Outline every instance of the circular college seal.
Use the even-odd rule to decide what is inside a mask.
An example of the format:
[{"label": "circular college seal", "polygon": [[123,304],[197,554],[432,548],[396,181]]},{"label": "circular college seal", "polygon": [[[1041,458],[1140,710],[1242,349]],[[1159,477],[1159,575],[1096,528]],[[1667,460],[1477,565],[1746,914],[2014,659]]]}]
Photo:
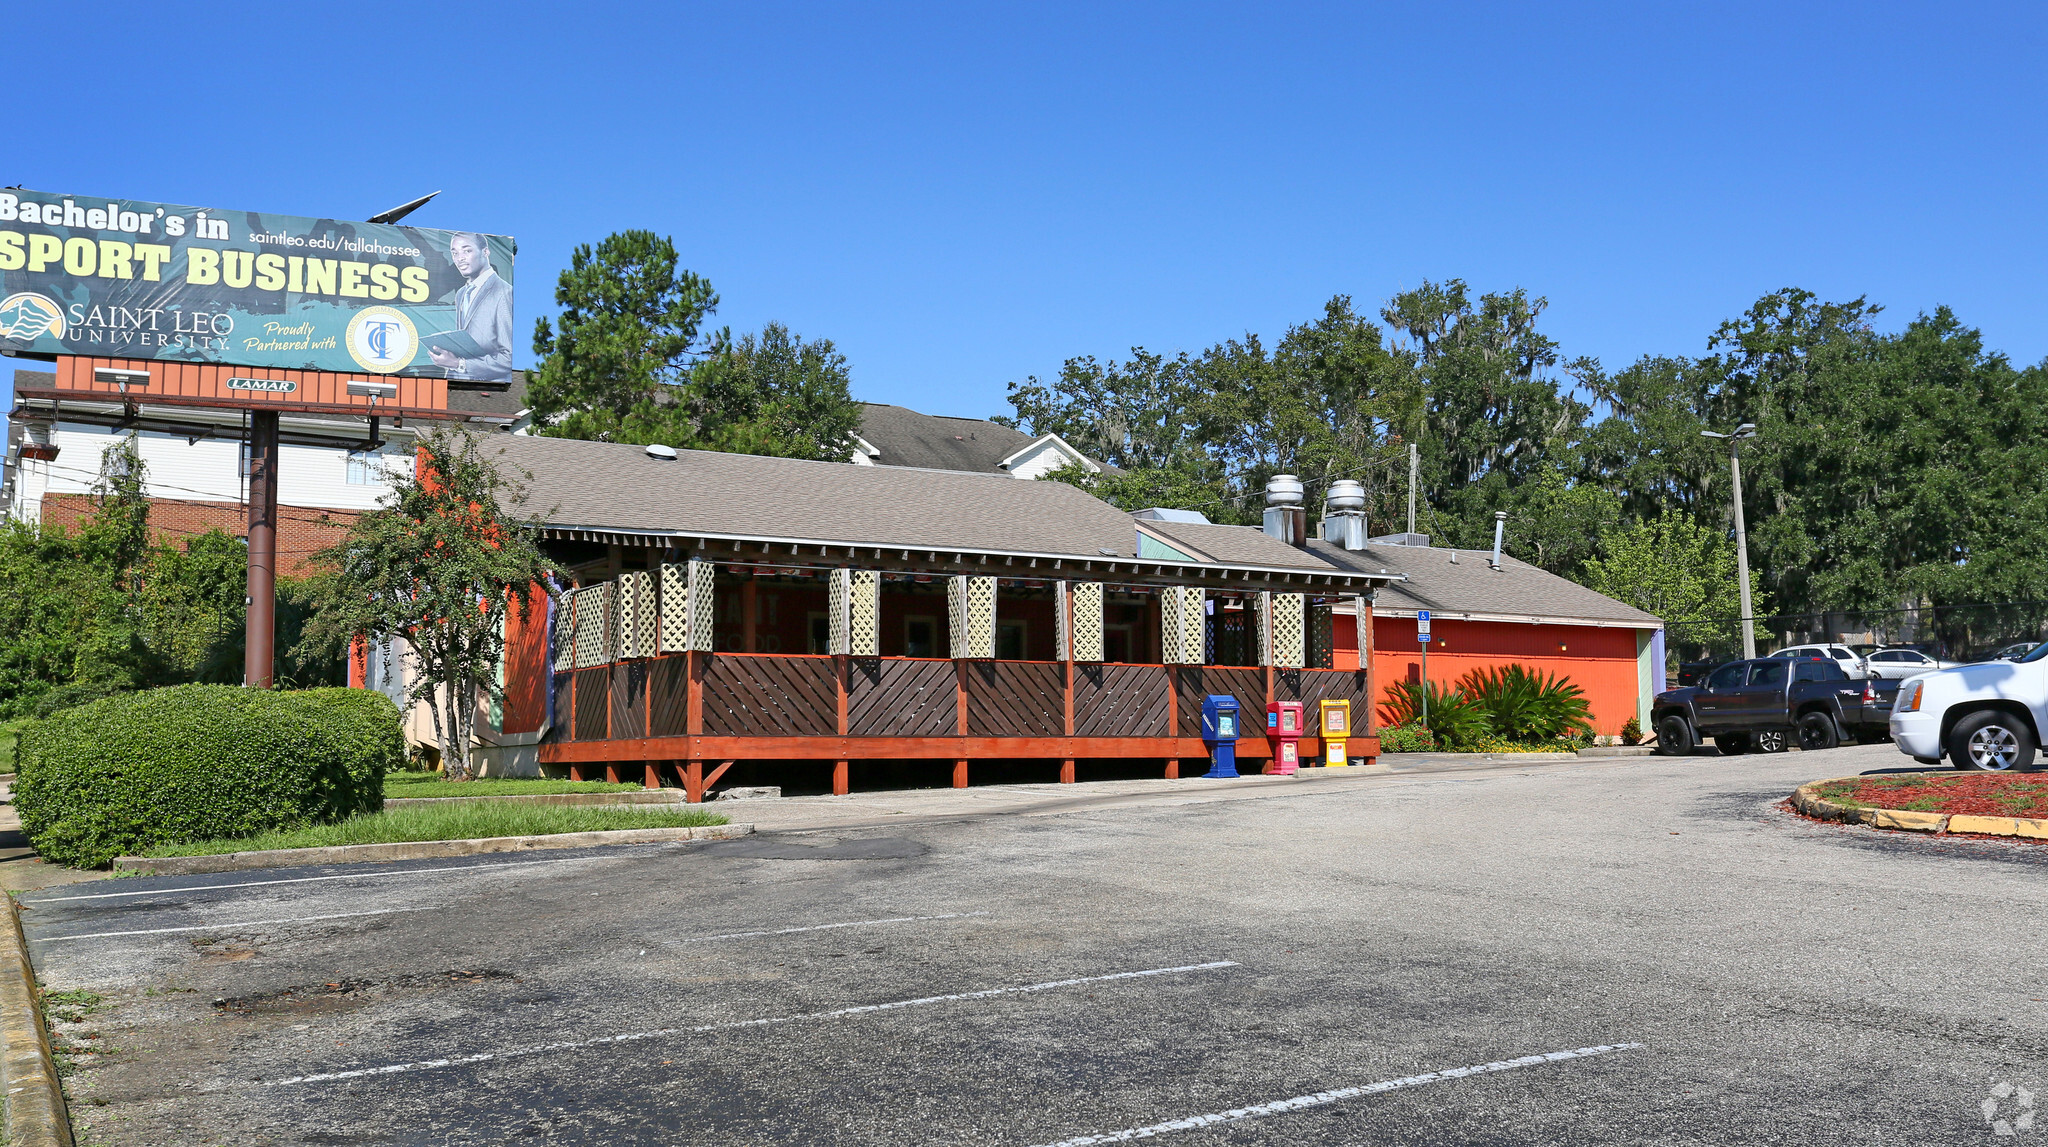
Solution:
[{"label": "circular college seal", "polygon": [[408,316],[391,307],[373,306],[358,312],[348,326],[344,340],[351,357],[367,372],[392,373],[410,366],[419,348],[419,337],[415,325]]},{"label": "circular college seal", "polygon": [[55,301],[39,293],[19,292],[0,300],[0,337],[25,342],[32,342],[45,335],[60,339],[65,335],[66,323],[62,309]]}]

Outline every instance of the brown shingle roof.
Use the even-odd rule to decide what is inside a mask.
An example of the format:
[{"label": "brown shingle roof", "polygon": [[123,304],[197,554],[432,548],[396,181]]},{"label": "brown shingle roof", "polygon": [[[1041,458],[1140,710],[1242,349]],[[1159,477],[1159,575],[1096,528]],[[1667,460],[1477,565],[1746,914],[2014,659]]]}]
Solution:
[{"label": "brown shingle roof", "polygon": [[1314,554],[1340,569],[1376,573],[1384,568],[1407,578],[1379,589],[1374,609],[1404,615],[1423,608],[1450,619],[1466,614],[1522,619],[1581,620],[1640,627],[1658,626],[1661,622],[1652,615],[1504,553],[1501,571],[1490,568],[1491,551],[1381,545],[1354,552],[1327,542],[1313,540],[1309,547]]},{"label": "brown shingle roof", "polygon": [[1033,441],[1032,436],[987,420],[928,415],[899,406],[861,402],[861,421],[857,434],[880,452],[873,460],[877,466],[911,467],[1001,474],[997,463]]},{"label": "brown shingle roof", "polygon": [[[1050,555],[1095,560],[1135,557],[1136,523],[1129,515],[1066,483],[1017,480],[999,472],[986,474],[892,467],[874,467],[686,450],[672,460],[655,459],[638,446],[546,437],[496,435],[478,438],[486,452],[531,475],[524,505],[550,525],[562,529],[787,540],[945,551]],[[1216,564],[1335,571],[1294,549],[1259,535],[1268,545],[1239,550],[1246,558],[1216,558]]]}]

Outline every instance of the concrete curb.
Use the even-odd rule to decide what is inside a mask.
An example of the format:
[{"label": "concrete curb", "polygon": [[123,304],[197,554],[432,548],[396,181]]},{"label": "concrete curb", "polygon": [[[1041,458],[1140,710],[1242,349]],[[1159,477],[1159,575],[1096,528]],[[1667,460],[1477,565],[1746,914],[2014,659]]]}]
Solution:
[{"label": "concrete curb", "polygon": [[1612,745],[1608,746],[1591,746],[1577,751],[1577,756],[1587,758],[1603,758],[1648,757],[1656,754],[1656,747],[1652,745]]},{"label": "concrete curb", "polygon": [[9,1147],[72,1147],[73,1140],[61,1087],[50,1050],[34,973],[20,922],[19,909],[12,896],[0,893],[7,903],[7,920],[0,923],[0,1040],[0,1081],[5,1087],[5,1130]]},{"label": "concrete curb", "polygon": [[689,828],[653,828],[424,842],[405,842],[259,851],[205,856],[157,858],[119,857],[112,862],[113,871],[155,875],[206,874],[259,868],[446,858],[492,853],[589,848],[601,846],[735,838],[754,833],[751,823]]},{"label": "concrete curb", "polygon": [[586,793],[489,795],[468,797],[386,798],[385,807],[433,806],[457,803],[497,803],[568,806],[679,804],[686,802],[686,792],[680,788],[651,790]]},{"label": "concrete curb", "polygon": [[1791,798],[1791,804],[1798,811],[1818,819],[1850,824],[1865,824],[1880,828],[1937,833],[1945,832],[2005,836],[2033,839],[2048,839],[2048,819],[1992,817],[1904,810],[1853,808],[1827,801],[1819,796],[1820,786],[1859,778],[1837,778],[1801,786]]},{"label": "concrete curb", "polygon": [[1426,757],[1476,761],[1567,761],[1576,759],[1579,754],[1572,752],[1455,752],[1444,750],[1426,750],[1428,751],[1394,753],[1382,752],[1378,759],[1385,762],[1389,757],[1398,760]]}]

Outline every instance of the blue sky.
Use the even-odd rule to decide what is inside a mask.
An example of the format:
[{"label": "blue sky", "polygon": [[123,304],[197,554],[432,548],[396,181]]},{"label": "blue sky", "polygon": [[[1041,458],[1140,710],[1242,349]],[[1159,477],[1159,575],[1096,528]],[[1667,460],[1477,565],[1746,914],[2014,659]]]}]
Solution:
[{"label": "blue sky", "polygon": [[1463,277],[1479,291],[1523,287],[1550,299],[1544,325],[1565,351],[1620,366],[1645,353],[1700,353],[1715,324],[1780,285],[1885,303],[1890,325],[1944,303],[2023,364],[2048,356],[2042,206],[2045,11],[2036,4],[1282,5],[1009,4],[144,5],[103,0],[44,20],[14,51],[15,97],[0,181],[41,190],[355,219],[439,187],[444,195],[407,222],[516,235],[519,327],[552,310],[552,285],[574,246],[631,226],[666,232],[725,299],[717,321],[748,330],[777,319],[848,354],[857,397],[956,415],[1000,413],[1007,380],[1053,375],[1067,356],[1201,348],[1250,330],[1274,336],[1341,291],[1367,309],[1425,278]]}]

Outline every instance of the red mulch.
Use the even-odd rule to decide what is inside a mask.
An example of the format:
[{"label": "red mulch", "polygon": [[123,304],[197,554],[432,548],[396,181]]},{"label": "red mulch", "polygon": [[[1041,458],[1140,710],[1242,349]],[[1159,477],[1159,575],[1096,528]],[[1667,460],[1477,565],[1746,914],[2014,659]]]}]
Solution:
[{"label": "red mulch", "polygon": [[1877,808],[1901,809],[1913,808],[1940,813],[2002,817],[2048,817],[2048,776],[1983,773],[1968,774],[1863,778],[1845,794],[1858,803]]}]

